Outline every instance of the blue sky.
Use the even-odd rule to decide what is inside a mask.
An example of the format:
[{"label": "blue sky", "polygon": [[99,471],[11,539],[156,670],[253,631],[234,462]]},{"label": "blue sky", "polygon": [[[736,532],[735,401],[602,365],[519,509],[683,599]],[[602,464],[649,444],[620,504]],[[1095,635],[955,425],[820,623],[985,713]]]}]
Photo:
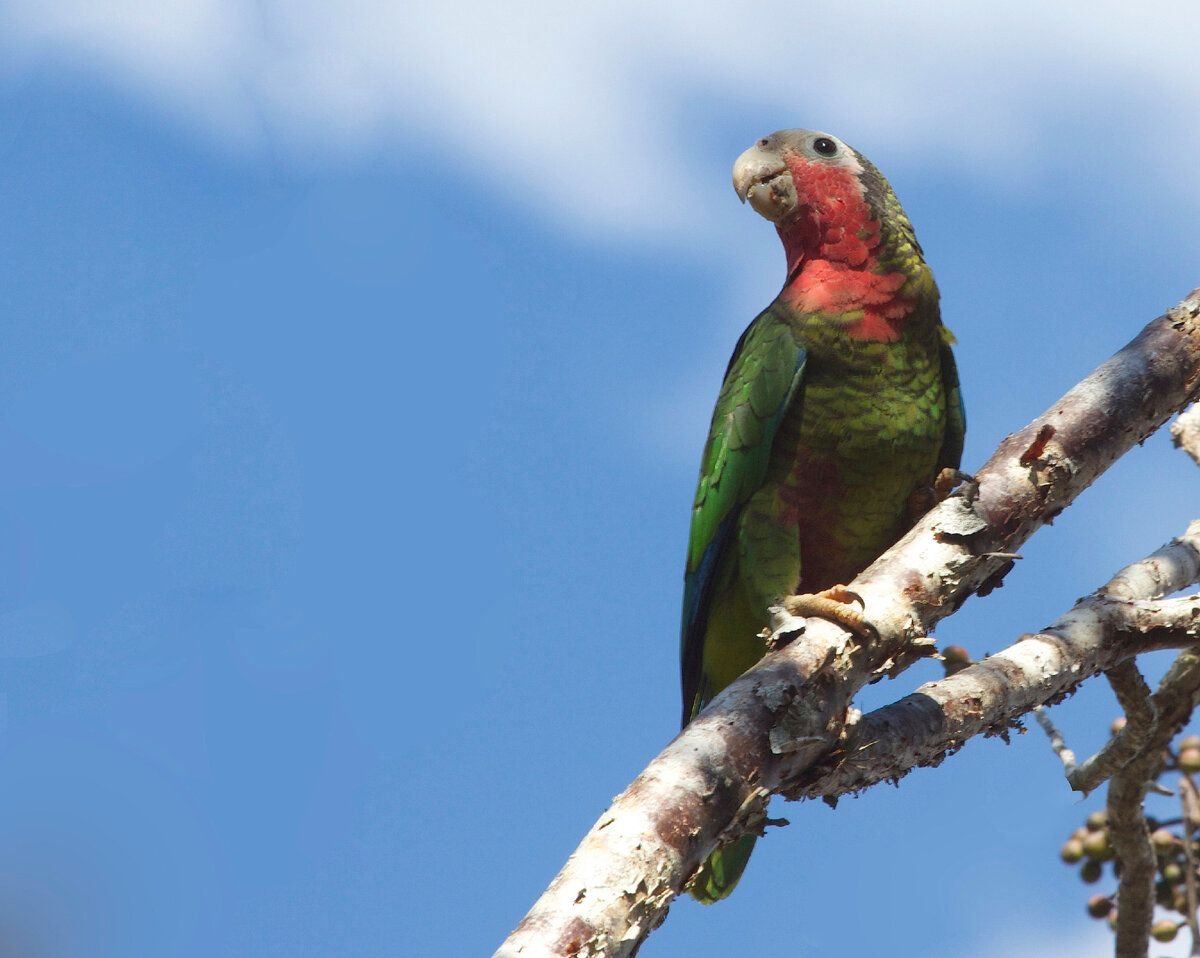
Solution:
[{"label": "blue sky", "polygon": [[[968,468],[1200,281],[1196,253],[1196,14],[1175,5],[856,6],[853,13],[788,5],[589,4],[586,9],[249,3],[193,0],[177,4],[8,3],[0,7],[0,264],[7,318],[0,360],[0,693],[0,929],[61,955],[487,955],[521,917],[607,803],[675,732],[681,563],[699,451],[723,367],[738,333],[779,287],[784,263],[771,227],[735,201],[728,166],[757,136],[788,125],[828,129],[857,146],[888,174],[910,213],[940,283],[968,395]],[[778,805],[794,824],[762,843],[737,895],[713,909],[682,900],[642,953],[649,958],[758,947],[898,954],[1104,954],[1106,938],[1083,914],[1084,889],[1056,859],[1057,846],[1084,816],[1037,729],[1011,742],[975,741],[941,768],[829,809]],[[1003,589],[946,622],[939,635],[982,654],[1048,622],[1119,567],[1183,529],[1196,496],[1196,470],[1158,436],[1123,461],[1029,546]],[[1098,745],[1115,707],[1099,686],[1055,710],[1077,751]],[[865,696],[865,708],[896,698],[934,672],[919,668]]]}]

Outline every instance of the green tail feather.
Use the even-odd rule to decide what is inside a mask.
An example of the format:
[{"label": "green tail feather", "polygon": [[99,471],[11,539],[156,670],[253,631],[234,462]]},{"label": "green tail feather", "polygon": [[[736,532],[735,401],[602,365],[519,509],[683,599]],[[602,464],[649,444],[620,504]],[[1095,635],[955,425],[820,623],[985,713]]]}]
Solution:
[{"label": "green tail feather", "polygon": [[736,886],[747,864],[757,839],[755,835],[745,835],[715,851],[702,866],[688,889],[691,895],[703,904],[711,904],[728,896]]}]

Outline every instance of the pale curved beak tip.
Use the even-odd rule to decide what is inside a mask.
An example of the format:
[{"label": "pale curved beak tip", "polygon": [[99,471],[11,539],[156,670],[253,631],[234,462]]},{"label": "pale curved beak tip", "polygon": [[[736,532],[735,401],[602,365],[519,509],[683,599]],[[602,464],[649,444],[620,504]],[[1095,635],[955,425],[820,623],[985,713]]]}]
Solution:
[{"label": "pale curved beak tip", "polygon": [[734,163],[732,171],[732,180],[735,191],[743,203],[749,203],[761,216],[777,223],[795,209],[796,203],[795,185],[788,173],[788,164],[778,150],[765,147],[760,142],[741,154]]},{"label": "pale curved beak tip", "polygon": [[732,171],[732,180],[735,191],[744,204],[751,190],[755,185],[785,170],[785,165],[779,155],[756,145],[745,151],[736,159]]}]

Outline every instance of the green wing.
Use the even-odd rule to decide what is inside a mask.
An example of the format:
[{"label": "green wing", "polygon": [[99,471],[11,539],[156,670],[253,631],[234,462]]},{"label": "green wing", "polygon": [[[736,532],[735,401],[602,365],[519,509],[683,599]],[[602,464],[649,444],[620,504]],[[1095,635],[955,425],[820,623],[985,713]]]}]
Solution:
[{"label": "green wing", "polygon": [[955,360],[951,348],[953,337],[945,327],[941,327],[942,341],[940,352],[941,372],[947,407],[947,417],[946,426],[937,466],[938,470],[949,468],[957,469],[960,465],[965,440],[966,416],[962,393]]},{"label": "green wing", "polygon": [[708,612],[720,565],[727,550],[734,547],[738,516],[747,502],[765,480],[775,435],[801,384],[806,356],[789,323],[768,309],[751,323],[736,346],[719,395],[702,461],[699,483],[695,497],[686,565],[681,644],[684,725],[690,719],[700,689],[703,648]]}]

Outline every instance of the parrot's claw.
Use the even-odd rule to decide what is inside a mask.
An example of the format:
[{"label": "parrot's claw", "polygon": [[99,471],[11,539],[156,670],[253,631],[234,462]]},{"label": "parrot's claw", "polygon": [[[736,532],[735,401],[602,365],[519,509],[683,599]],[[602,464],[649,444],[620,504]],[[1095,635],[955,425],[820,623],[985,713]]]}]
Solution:
[{"label": "parrot's claw", "polygon": [[933,487],[937,502],[944,501],[960,485],[972,486],[978,484],[973,476],[956,468],[946,467],[941,470],[935,478]]},{"label": "parrot's claw", "polygon": [[819,593],[794,595],[786,599],[783,604],[784,609],[793,616],[823,618],[836,624],[864,639],[878,639],[878,630],[865,617],[862,611],[852,607],[852,603],[863,605],[862,598],[843,585],[836,585]]},{"label": "parrot's claw", "polygon": [[954,468],[943,468],[929,485],[919,487],[912,492],[907,503],[907,515],[910,523],[914,523],[932,508],[945,500],[960,486],[964,487],[964,494],[971,502],[977,489],[975,478]]}]

